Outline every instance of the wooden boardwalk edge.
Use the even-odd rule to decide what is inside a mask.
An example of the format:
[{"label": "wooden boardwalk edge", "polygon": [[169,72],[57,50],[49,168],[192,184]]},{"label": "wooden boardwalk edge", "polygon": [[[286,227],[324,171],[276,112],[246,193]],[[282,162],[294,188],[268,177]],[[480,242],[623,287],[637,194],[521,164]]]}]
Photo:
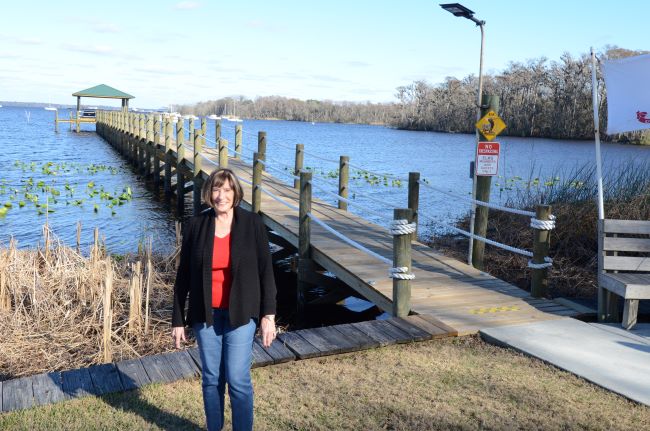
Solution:
[{"label": "wooden boardwalk edge", "polygon": [[[194,347],[186,350],[154,355],[60,372],[43,373],[0,382],[0,412],[20,410],[86,396],[100,396],[110,393],[136,389],[152,383],[165,383],[200,376],[201,364],[198,349]],[[280,334],[270,348],[264,348],[258,338],[254,339],[252,368],[267,366],[305,359],[365,350],[393,344],[410,343],[457,335],[452,328],[444,329],[437,325],[432,317],[430,322],[419,316],[409,316],[405,318],[394,318],[299,330]]]}]

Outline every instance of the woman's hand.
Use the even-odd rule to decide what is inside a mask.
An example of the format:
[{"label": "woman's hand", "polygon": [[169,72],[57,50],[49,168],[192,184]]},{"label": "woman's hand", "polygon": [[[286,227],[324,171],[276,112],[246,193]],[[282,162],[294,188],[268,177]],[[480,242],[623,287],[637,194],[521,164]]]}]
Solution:
[{"label": "woman's hand", "polygon": [[176,349],[180,349],[181,347],[181,341],[186,342],[186,338],[185,329],[184,327],[173,327],[172,330],[172,338]]},{"label": "woman's hand", "polygon": [[262,345],[267,348],[271,345],[272,341],[276,338],[275,315],[266,315],[262,317],[260,327]]}]

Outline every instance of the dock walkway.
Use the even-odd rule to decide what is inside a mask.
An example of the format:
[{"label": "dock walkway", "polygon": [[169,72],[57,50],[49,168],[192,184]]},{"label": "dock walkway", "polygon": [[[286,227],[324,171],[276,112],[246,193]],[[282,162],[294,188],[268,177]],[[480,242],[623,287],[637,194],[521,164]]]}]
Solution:
[{"label": "dock walkway", "polygon": [[[200,375],[201,365],[198,349],[194,347],[189,349],[60,372],[45,373],[0,382],[0,413],[29,408],[87,396],[97,396],[134,389],[153,383],[168,383],[183,379],[194,378]],[[330,355],[346,353],[395,344],[416,342],[455,335],[443,324],[429,317],[409,316],[403,319],[395,318],[301,330],[279,334],[278,339],[267,349],[256,339],[253,346],[253,368]]]},{"label": "dock walkway", "polygon": [[[460,335],[477,333],[482,328],[525,322],[534,322],[578,315],[576,311],[551,300],[531,298],[528,292],[456,260],[445,256],[417,241],[412,241],[412,271],[415,276],[411,283],[411,312],[430,315],[451,327]],[[385,311],[392,311],[392,279],[388,277],[388,267],[377,259],[347,244],[315,223],[311,225],[312,259]],[[366,248],[387,258],[392,259],[392,235],[384,228],[368,221],[348,211],[341,210],[318,199],[312,199],[312,213],[328,225]],[[268,226],[297,247],[298,243],[298,215],[295,211],[267,194],[262,194],[261,213],[265,222]],[[298,191],[266,172],[262,175],[264,189],[294,206],[298,206]],[[253,179],[250,165],[240,160],[231,159],[228,166],[241,178],[249,182]],[[243,181],[246,198],[252,195],[251,186]],[[245,199],[244,206],[250,207],[250,200]]]}]

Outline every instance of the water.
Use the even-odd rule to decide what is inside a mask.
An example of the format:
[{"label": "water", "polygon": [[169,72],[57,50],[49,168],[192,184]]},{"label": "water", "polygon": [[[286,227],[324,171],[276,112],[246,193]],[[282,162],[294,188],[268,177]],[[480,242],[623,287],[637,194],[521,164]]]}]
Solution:
[{"label": "water", "polygon": [[[0,178],[0,206],[11,201],[12,207],[0,221],[0,241],[6,242],[12,234],[22,246],[36,245],[41,237],[40,228],[46,221],[66,244],[74,244],[77,220],[83,223],[82,243],[90,244],[93,227],[99,227],[111,252],[120,253],[134,251],[143,239],[153,235],[155,248],[161,250],[173,243],[173,215],[144,182],[113,149],[94,133],[94,125],[83,125],[81,134],[70,132],[67,124],[60,124],[59,134],[54,132],[53,112],[37,108],[14,108],[0,107],[0,143],[5,152],[0,162],[3,174]],[[244,157],[249,160],[257,147],[257,130],[267,131],[267,159],[270,173],[292,183],[288,169],[293,169],[296,142],[305,145],[305,166],[316,169],[314,195],[333,204],[334,199],[318,190],[319,185],[335,193],[337,180],[334,176],[340,155],[350,156],[352,179],[360,167],[381,174],[374,185],[372,177],[353,179],[350,185],[350,195],[367,209],[350,204],[350,210],[382,225],[388,225],[394,207],[406,207],[408,171],[418,172],[432,184],[465,196],[470,195],[469,161],[474,158],[474,135],[402,131],[376,126],[253,120],[243,122]],[[531,174],[545,179],[595,161],[594,142],[504,137],[501,141],[500,176],[528,178]],[[421,186],[420,206],[421,212],[448,224],[468,211],[469,205]],[[604,144],[602,148],[605,172],[648,159],[650,147]],[[105,192],[117,197],[128,186],[134,199],[109,208],[110,202],[99,197],[102,186]],[[21,209],[17,203],[25,200],[26,184],[31,177],[33,183],[32,194],[39,194],[39,205],[50,199],[47,207],[37,208],[29,201]],[[222,134],[233,146],[235,122],[222,121]],[[214,140],[214,121],[208,121],[208,140]],[[43,166],[49,162],[56,164],[46,168],[57,175],[43,173]],[[95,196],[90,198],[89,182],[94,182]],[[39,180],[48,188],[45,192],[36,187]],[[74,189],[67,198],[65,184]],[[59,196],[50,196],[53,189],[59,190]],[[73,204],[83,199],[81,207]],[[65,110],[59,116],[68,118]],[[394,182],[395,178],[402,179],[401,184]]]},{"label": "water", "polygon": [[[56,235],[66,244],[74,245],[76,241],[76,225],[79,220],[82,224],[81,244],[86,250],[93,239],[92,231],[97,226],[105,239],[107,247],[113,254],[136,251],[139,243],[152,235],[155,249],[165,252],[173,244],[174,232],[173,216],[123,160],[94,131],[94,125],[82,125],[82,132],[78,134],[69,130],[68,124],[59,124],[59,133],[54,132],[54,112],[38,108],[14,108],[6,107],[0,108],[0,146],[4,152],[0,160],[0,207],[9,201],[12,206],[0,220],[0,240],[6,244],[12,235],[21,247],[35,246],[42,237],[41,227],[47,222]],[[116,197],[125,192],[130,187],[132,199],[111,206],[107,199],[102,199],[100,195]],[[61,111],[58,115],[68,119],[68,111]],[[30,201],[34,196],[38,196],[35,203]]]},{"label": "water", "polygon": [[[257,130],[267,131],[267,162],[274,168],[293,167],[296,143],[303,143],[305,148],[305,166],[318,169],[320,181],[315,181],[314,196],[335,204],[335,199],[315,188],[320,185],[335,193],[338,179],[326,177],[338,168],[339,155],[350,156],[351,172],[356,167],[387,175],[388,186],[383,186],[384,178],[380,178],[380,185],[371,185],[364,179],[353,180],[350,186],[350,192],[357,202],[369,208],[372,212],[351,204],[349,210],[382,225],[387,225],[393,214],[393,207],[407,207],[407,180],[409,172],[418,172],[432,184],[460,195],[471,196],[472,183],[469,174],[469,161],[474,159],[475,135],[402,131],[379,126],[249,120],[244,123],[244,155],[250,158],[257,147]],[[539,177],[542,184],[547,179],[570,174],[572,170],[588,164],[595,165],[594,142],[532,138],[502,137],[499,176],[493,182],[492,201],[505,200],[507,192],[500,191],[506,178],[520,177],[524,179]],[[420,186],[420,211],[445,224],[467,213],[471,205]],[[650,156],[650,147],[613,144],[602,144],[604,173],[637,163],[645,163]],[[234,123],[223,122],[222,136],[234,143]],[[292,178],[270,171],[276,176],[290,182]],[[393,185],[393,177],[401,178],[401,187]],[[213,126],[208,126],[208,135],[214,136]],[[369,195],[374,201],[362,195]]]}]

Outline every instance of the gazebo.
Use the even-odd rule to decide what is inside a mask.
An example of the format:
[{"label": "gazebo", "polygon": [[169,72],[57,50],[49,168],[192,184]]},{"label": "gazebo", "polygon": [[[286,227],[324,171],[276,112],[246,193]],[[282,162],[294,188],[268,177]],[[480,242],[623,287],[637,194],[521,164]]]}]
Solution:
[{"label": "gazebo", "polygon": [[122,111],[128,111],[128,100],[135,97],[131,95],[104,84],[102,84],[71,94],[77,98],[77,112],[80,112],[80,103],[81,97],[103,98],[118,99],[122,100]]}]

